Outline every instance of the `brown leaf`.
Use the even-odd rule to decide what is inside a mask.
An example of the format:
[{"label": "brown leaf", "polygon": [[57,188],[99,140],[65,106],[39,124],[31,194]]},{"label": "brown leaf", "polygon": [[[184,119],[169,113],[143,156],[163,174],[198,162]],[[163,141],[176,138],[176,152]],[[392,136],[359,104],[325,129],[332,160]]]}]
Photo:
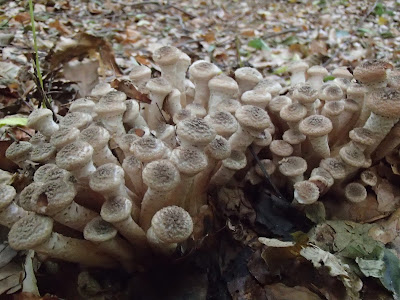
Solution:
[{"label": "brown leaf", "polygon": [[56,29],[61,33],[65,35],[71,35],[73,32],[66,27],[60,20],[55,20],[55,21],[50,23],[49,26]]},{"label": "brown leaf", "polygon": [[215,36],[213,32],[208,32],[205,34],[201,35],[201,36],[206,42],[210,43],[215,41]]},{"label": "brown leaf", "polygon": [[254,37],[255,35],[255,31],[252,29],[246,28],[248,29],[245,29],[241,30],[240,34],[247,37]]},{"label": "brown leaf", "polygon": [[136,88],[131,81],[123,79],[115,79],[111,82],[111,86],[116,89],[120,91],[125,93],[130,98],[138,100],[138,101],[150,104],[151,100],[147,97],[147,95],[140,93]]},{"label": "brown leaf", "polygon": [[101,14],[102,12],[101,8],[97,7],[99,6],[93,2],[89,2],[87,6],[88,7],[88,11],[92,14]]},{"label": "brown leaf", "polygon": [[320,300],[321,298],[306,288],[301,286],[289,287],[281,283],[274,284],[265,286],[266,296],[267,294],[267,299],[272,300],[294,300],[292,299],[301,300]]},{"label": "brown leaf", "polygon": [[19,14],[14,17],[15,21],[19,22],[23,24],[28,24],[30,21],[30,14],[28,12],[24,12]]}]

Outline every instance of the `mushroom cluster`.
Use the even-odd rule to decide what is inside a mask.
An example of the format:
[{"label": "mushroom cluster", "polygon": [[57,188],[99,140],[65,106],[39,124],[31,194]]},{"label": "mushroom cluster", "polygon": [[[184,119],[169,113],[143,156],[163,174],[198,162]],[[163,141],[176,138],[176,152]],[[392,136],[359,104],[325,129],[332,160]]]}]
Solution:
[{"label": "mushroom cluster", "polygon": [[[267,173],[277,187],[291,193],[295,206],[313,203],[332,190],[342,195],[352,202],[362,202],[368,197],[367,187],[377,185],[376,163],[388,156],[398,163],[400,100],[397,77],[391,75],[392,64],[381,61],[368,61],[356,68],[353,75],[345,67],[333,70],[334,81],[323,82],[328,73],[325,68],[297,62],[290,65],[291,85],[285,86],[249,67],[237,68],[233,78],[223,74],[216,65],[202,60],[191,63],[189,56],[172,46],[164,46],[154,52],[153,59],[162,72],[160,77],[152,78],[151,69],[142,65],[134,68],[127,79],[137,91],[151,99],[150,103],[128,98],[124,92],[116,90],[107,83],[98,84],[87,98],[74,100],[65,116],[54,116],[51,110],[44,108],[35,109],[28,118],[28,126],[37,131],[30,141],[16,141],[6,150],[6,156],[20,167],[35,166],[33,181],[18,193],[11,185],[0,185],[0,224],[10,227],[9,244],[16,250],[32,249],[46,256],[93,266],[112,267],[122,264],[129,272],[151,255],[170,256],[176,251],[178,244],[184,243],[192,236],[194,220],[207,205],[207,192],[225,185],[259,184]],[[250,153],[250,149],[261,159],[259,165]]]}]

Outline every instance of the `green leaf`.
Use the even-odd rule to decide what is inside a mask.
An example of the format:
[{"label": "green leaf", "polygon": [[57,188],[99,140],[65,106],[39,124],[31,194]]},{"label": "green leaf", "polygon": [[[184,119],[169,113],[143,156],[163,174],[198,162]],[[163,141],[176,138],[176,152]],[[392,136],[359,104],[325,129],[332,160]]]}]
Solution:
[{"label": "green leaf", "polygon": [[385,8],[382,3],[378,3],[375,7],[374,12],[374,14],[378,16],[382,16],[385,11]]},{"label": "green leaf", "polygon": [[384,249],[384,254],[383,261],[385,265],[385,269],[383,275],[380,279],[381,283],[385,286],[385,288],[392,292],[393,292],[395,299],[398,299],[400,295],[400,260],[392,251],[388,249]]},{"label": "green leaf", "polygon": [[394,38],[394,36],[392,32],[389,31],[381,33],[381,36],[386,39],[387,38]]},{"label": "green leaf", "polygon": [[270,50],[269,46],[261,39],[259,38],[255,39],[254,39],[248,42],[248,46],[249,46],[258,50]]},{"label": "green leaf", "polygon": [[291,36],[282,41],[282,44],[290,46],[290,45],[295,44],[299,42],[298,38],[295,36]]},{"label": "green leaf", "polygon": [[285,73],[286,73],[286,72],[288,68],[288,66],[284,66],[280,67],[274,70],[273,73],[273,74],[277,75],[281,75]]},{"label": "green leaf", "polygon": [[359,33],[366,34],[370,34],[374,33],[369,29],[365,28],[358,28],[357,31]]},{"label": "green leaf", "polygon": [[26,126],[27,124],[27,118],[25,117],[9,117],[1,119],[0,120],[0,127],[7,126]]},{"label": "green leaf", "polygon": [[329,76],[324,77],[323,81],[325,82],[334,80],[335,78],[335,77],[331,75],[327,75]]},{"label": "green leaf", "polygon": [[365,276],[379,278],[383,276],[384,268],[385,270],[385,265],[383,261],[381,260],[368,260],[357,257],[356,261],[360,269]]}]

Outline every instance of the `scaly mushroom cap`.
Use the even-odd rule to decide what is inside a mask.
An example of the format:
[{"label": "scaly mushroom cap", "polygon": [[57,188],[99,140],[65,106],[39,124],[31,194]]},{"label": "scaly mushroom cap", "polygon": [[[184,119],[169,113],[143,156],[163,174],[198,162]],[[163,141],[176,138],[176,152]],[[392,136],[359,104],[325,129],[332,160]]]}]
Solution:
[{"label": "scaly mushroom cap", "polygon": [[115,89],[111,87],[112,86],[108,83],[104,82],[100,82],[95,86],[91,92],[90,96],[94,97],[95,99],[95,100],[103,96],[112,91],[115,91]]},{"label": "scaly mushroom cap", "polygon": [[113,116],[122,115],[126,110],[126,106],[125,102],[117,101],[103,101],[103,97],[96,105],[94,109],[94,110],[100,118],[106,118],[109,116]]},{"label": "scaly mushroom cap", "polygon": [[321,159],[320,166],[329,172],[335,180],[343,179],[346,176],[345,165],[342,161],[336,158],[326,158],[322,160]]},{"label": "scaly mushroom cap", "polygon": [[48,118],[52,118],[53,113],[52,112],[50,109],[42,108],[38,109],[36,109],[32,111],[28,117],[27,124],[28,127],[36,129],[37,125],[43,121],[43,120]]},{"label": "scaly mushroom cap", "polygon": [[124,197],[120,196],[108,200],[102,205],[100,214],[103,219],[107,222],[111,223],[120,222],[126,219],[131,215],[132,207],[132,202],[128,199]]},{"label": "scaly mushroom cap", "polygon": [[165,96],[171,92],[172,91],[172,87],[170,83],[164,78],[162,77],[157,77],[159,78],[154,78],[148,81],[146,85],[146,87],[150,92],[151,93],[161,95],[165,95]]},{"label": "scaly mushroom cap", "polygon": [[104,220],[99,216],[91,220],[85,227],[83,231],[84,238],[87,240],[97,243],[104,242],[109,240],[113,238],[117,235],[117,230],[109,223]]},{"label": "scaly mushroom cap", "polygon": [[345,195],[346,199],[350,201],[350,202],[357,203],[361,202],[365,200],[367,196],[367,192],[365,187],[362,184],[354,182],[346,185],[345,190]]},{"label": "scaly mushroom cap", "polygon": [[171,161],[167,160],[159,160],[148,163],[143,170],[142,175],[143,181],[146,185],[152,189],[162,192],[166,192],[171,190],[175,188],[179,184],[180,180],[180,175],[178,170]]},{"label": "scaly mushroom cap", "polygon": [[97,192],[102,193],[107,192],[111,190],[114,190],[120,186],[120,185],[125,183],[124,178],[124,170],[119,166],[115,164],[111,163],[107,163],[97,168],[95,172],[93,172],[90,176],[89,184],[91,189]]},{"label": "scaly mushroom cap", "polygon": [[231,97],[235,97],[238,93],[239,89],[238,85],[236,81],[230,77],[224,74],[221,74],[214,77],[209,81],[208,85],[211,92],[211,93],[214,91],[218,92],[222,92],[227,95]]},{"label": "scaly mushroom cap", "polygon": [[16,195],[16,191],[15,188],[9,185],[0,185],[0,211],[1,211],[8,206],[9,206],[14,199]]},{"label": "scaly mushroom cap", "polygon": [[128,134],[124,134],[120,139],[118,142],[119,147],[125,152],[130,152],[130,149],[132,144],[140,139],[140,137],[135,134],[130,133]]},{"label": "scaly mushroom cap", "polygon": [[8,235],[8,240],[11,247],[15,250],[25,250],[32,249],[40,245],[49,239],[51,235],[53,227],[53,221],[51,218],[35,214],[29,214],[16,222],[11,228]]},{"label": "scaly mushroom cap", "polygon": [[[334,183],[334,179],[330,173],[325,169],[321,167],[319,167],[313,169],[308,180],[314,183],[318,186],[320,190],[331,187]],[[324,187],[320,187],[321,183]]]},{"label": "scaly mushroom cap", "polygon": [[267,92],[260,90],[249,90],[245,92],[241,95],[241,100],[244,105],[252,105],[257,106],[261,108],[265,108],[268,104],[271,99],[271,94]]},{"label": "scaly mushroom cap", "polygon": [[244,82],[247,84],[252,87],[250,89],[257,85],[259,81],[263,78],[261,73],[257,70],[253,68],[249,67],[243,67],[238,69],[237,69],[234,74],[235,74],[235,78],[237,82],[242,83],[240,82]]},{"label": "scaly mushroom cap", "polygon": [[391,71],[388,80],[388,86],[395,89],[399,90],[400,88],[400,70],[398,69],[396,69]]},{"label": "scaly mushroom cap", "polygon": [[265,147],[269,145],[272,141],[272,136],[268,129],[270,128],[266,129],[262,132],[254,139],[253,144],[260,147]]},{"label": "scaly mushroom cap", "polygon": [[38,131],[30,138],[29,142],[33,145],[42,143],[46,142],[46,138],[43,134]]},{"label": "scaly mushroom cap", "polygon": [[147,136],[139,139],[131,144],[130,151],[135,155],[137,159],[143,162],[149,162],[154,160],[159,159],[163,156],[166,150],[166,147],[162,141],[158,139],[151,136]]},{"label": "scaly mushroom cap", "polygon": [[340,149],[339,154],[340,158],[347,164],[351,166],[359,168],[364,166],[366,159],[364,153],[359,148],[346,145]]},{"label": "scaly mushroom cap", "polygon": [[148,81],[151,77],[151,69],[148,67],[144,65],[136,65],[138,66],[133,66],[132,70],[129,74],[128,77],[133,81],[138,81],[148,79]]},{"label": "scaly mushroom cap", "polygon": [[41,166],[35,171],[33,181],[38,182],[44,183],[46,182],[63,178],[71,181],[72,183],[73,179],[72,174],[66,170],[63,169],[59,167],[55,164],[46,164]]},{"label": "scaly mushroom cap", "polygon": [[385,61],[381,60],[368,60],[361,64],[355,68],[353,74],[354,78],[364,84],[369,84],[382,82],[387,79],[387,69],[393,69],[393,65]]},{"label": "scaly mushroom cap", "polygon": [[123,92],[114,90],[107,93],[103,96],[100,98],[100,102],[108,103],[111,102],[125,102],[127,98],[127,95]]},{"label": "scaly mushroom cap", "polygon": [[297,100],[298,102],[302,104],[313,103],[318,97],[318,91],[315,89],[311,87],[312,86],[308,84],[304,84],[300,86],[295,88],[293,92],[293,99]]},{"label": "scaly mushroom cap", "polygon": [[56,158],[56,164],[60,167],[69,171],[80,169],[84,167],[91,161],[93,153],[93,147],[88,143],[84,141],[79,140],[65,146],[57,153]]},{"label": "scaly mushroom cap", "polygon": [[289,122],[298,122],[302,120],[307,114],[307,109],[302,104],[298,103],[293,103],[283,107],[280,111],[280,116],[284,121]]},{"label": "scaly mushroom cap", "polygon": [[366,106],[373,112],[378,115],[389,118],[400,118],[400,91],[392,88],[384,88],[382,89],[376,90],[367,94],[366,101]]},{"label": "scaly mushroom cap", "polygon": [[293,152],[293,147],[288,143],[283,140],[273,140],[270,145],[270,151],[277,156],[286,157],[290,156]]},{"label": "scaly mushroom cap", "polygon": [[151,224],[152,229],[159,240],[165,243],[179,243],[184,241],[189,238],[193,231],[193,222],[191,217],[187,211],[180,207],[176,206],[168,206],[160,210],[154,215],[152,219]]},{"label": "scaly mushroom cap", "polygon": [[292,102],[292,101],[289,97],[285,96],[276,96],[270,101],[268,106],[270,111],[271,110],[274,113],[279,114],[281,109],[285,106],[291,104]]},{"label": "scaly mushroom cap", "polygon": [[294,196],[297,201],[302,204],[311,204],[317,201],[319,197],[320,194],[318,186],[314,183],[310,181],[301,181],[294,184],[294,190],[295,188]]},{"label": "scaly mushroom cap", "polygon": [[215,65],[211,63],[204,61],[197,61],[191,65],[189,69],[189,73],[190,79],[194,81],[199,79],[208,80],[220,73],[221,73],[221,70]]},{"label": "scaly mushroom cap", "polygon": [[347,97],[347,99],[351,99],[357,101],[357,103],[364,99],[364,95],[366,94],[366,90],[365,86],[362,85],[357,83],[351,83],[347,89],[346,93]]},{"label": "scaly mushroom cap", "polygon": [[182,121],[188,119],[192,117],[192,115],[191,110],[187,109],[181,109],[176,113],[174,114],[173,119],[174,124],[177,124]]},{"label": "scaly mushroom cap", "polygon": [[365,170],[360,174],[360,178],[362,182],[366,185],[374,187],[377,183],[378,182],[378,178],[376,174],[376,173],[371,170]]},{"label": "scaly mushroom cap", "polygon": [[17,162],[22,161],[20,160],[25,160],[31,151],[33,147],[31,143],[24,141],[16,141],[18,142],[13,142],[7,149],[5,153],[6,158],[7,158],[12,161]]},{"label": "scaly mushroom cap", "polygon": [[108,131],[104,127],[98,126],[90,126],[90,127],[83,130],[80,134],[80,138],[81,140],[86,142],[92,146],[94,150],[95,151],[99,150],[106,146],[107,145],[110,138],[110,135]]},{"label": "scaly mushroom cap", "polygon": [[205,117],[204,120],[215,130],[218,135],[227,136],[229,136],[236,132],[238,128],[238,123],[234,116],[231,114],[226,112],[220,111],[222,112],[213,112]]},{"label": "scaly mushroom cap", "polygon": [[240,170],[246,167],[247,161],[245,154],[243,152],[235,150],[232,150],[230,156],[222,161],[223,166],[224,166],[229,169],[234,170]]},{"label": "scaly mushroom cap", "polygon": [[281,84],[274,79],[268,78],[264,78],[253,88],[255,89],[253,90],[260,91],[271,94],[272,95],[276,95],[280,92],[282,88]]},{"label": "scaly mushroom cap", "polygon": [[80,112],[89,113],[89,114],[93,111],[95,104],[95,102],[87,98],[79,98],[81,99],[77,99],[72,102],[69,108],[69,112]]},{"label": "scaly mushroom cap", "polygon": [[77,128],[81,130],[87,127],[92,121],[93,120],[91,115],[86,113],[80,112],[69,112],[60,122],[60,127],[73,127]]},{"label": "scaly mushroom cap", "polygon": [[292,157],[287,157],[282,159],[278,164],[279,164],[279,171],[285,176],[292,177],[300,175],[304,173],[307,169],[307,163],[303,158],[294,156],[290,156]]},{"label": "scaly mushroom cap", "polygon": [[222,101],[217,105],[216,110],[219,111],[224,111],[230,113],[234,115],[237,110],[238,109],[242,106],[241,105],[239,101],[234,99],[227,99]]},{"label": "scaly mushroom cap", "polygon": [[343,91],[342,90],[338,84],[331,82],[327,83],[326,83],[320,88],[319,93],[319,97],[320,99],[328,102],[331,101],[338,101],[342,99],[344,95]]},{"label": "scaly mushroom cap", "polygon": [[302,61],[295,61],[289,65],[287,70],[291,73],[304,72],[309,68],[309,66],[306,62]]},{"label": "scaly mushroom cap", "polygon": [[42,163],[47,161],[55,157],[56,153],[56,147],[49,143],[44,143],[40,145],[35,145],[30,153],[30,159],[34,162]]},{"label": "scaly mushroom cap", "polygon": [[205,169],[207,166],[207,158],[203,151],[199,150],[198,148],[192,147],[178,147],[171,152],[170,159],[176,166],[180,172],[188,176],[193,176]]},{"label": "scaly mushroom cap", "polygon": [[[275,171],[276,170],[276,166],[271,159],[264,159],[260,161],[261,164],[264,168],[268,175],[272,175]],[[255,166],[255,170],[258,175],[262,177],[265,176],[265,175],[259,164],[256,164]]]},{"label": "scaly mushroom cap", "polygon": [[73,127],[63,127],[65,128],[61,128],[52,135],[50,139],[50,143],[56,147],[58,149],[59,149],[70,143],[71,143],[78,139],[80,132],[79,128]]},{"label": "scaly mushroom cap", "polygon": [[258,107],[250,105],[244,105],[238,109],[235,114],[236,119],[238,120],[239,124],[247,129],[261,131],[269,127],[270,123],[270,119],[268,113],[264,110]]},{"label": "scaly mushroom cap", "polygon": [[368,129],[361,127],[357,127],[359,128],[355,128],[349,132],[349,136],[352,141],[368,146],[369,146],[375,143],[377,136],[376,134]]},{"label": "scaly mushroom cap", "polygon": [[187,105],[186,108],[187,109],[191,111],[191,115],[192,117],[201,118],[205,117],[207,115],[207,111],[206,110],[202,105],[203,104],[195,103],[191,103]]},{"label": "scaly mushroom cap", "polygon": [[24,209],[29,211],[33,211],[34,210],[34,206],[35,200],[34,200],[37,196],[39,189],[43,184],[44,183],[38,182],[33,182],[24,188],[18,196],[18,204]]},{"label": "scaly mushroom cap", "polygon": [[331,132],[333,128],[332,123],[327,117],[320,115],[311,115],[300,122],[299,127],[300,132],[307,136],[316,137],[323,136]]},{"label": "scaly mushroom cap", "polygon": [[59,212],[71,204],[77,193],[77,192],[73,184],[62,178],[55,180],[49,181],[39,185],[34,197],[31,198],[32,210],[38,213],[52,216],[53,215]]},{"label": "scaly mushroom cap", "polygon": [[[350,80],[353,78],[353,75],[349,72],[347,68],[343,67],[341,67],[333,70],[332,75],[333,76],[336,78],[342,78]],[[326,73],[325,77],[327,75]]]},{"label": "scaly mushroom cap", "polygon": [[229,142],[224,137],[217,135],[210,144],[207,145],[205,149],[205,153],[215,160],[221,160],[225,159],[229,157],[231,153],[231,150]]},{"label": "scaly mushroom cap", "polygon": [[210,126],[209,126],[205,120],[198,118],[190,118],[192,119],[187,119],[177,124],[177,128],[176,132],[179,139],[183,138],[189,142],[194,146],[204,146],[208,144],[215,138],[216,134],[215,130]]},{"label": "scaly mushroom cap", "polygon": [[344,102],[340,101],[330,101],[332,102],[328,102],[324,105],[323,110],[324,110],[326,115],[331,116],[337,116],[341,114],[344,110],[345,109],[345,105]]},{"label": "scaly mushroom cap", "polygon": [[182,52],[177,48],[172,46],[163,46],[154,51],[153,55],[152,57],[156,64],[160,65],[161,66],[172,65],[176,63],[177,63]]},{"label": "scaly mushroom cap", "polygon": [[282,138],[285,142],[286,142],[292,145],[297,145],[305,141],[306,137],[307,136],[303,134],[299,131],[291,129],[288,130],[283,133]]},{"label": "scaly mushroom cap", "polygon": [[321,76],[322,78],[328,75],[328,73],[327,69],[321,66],[315,65],[316,66],[312,66],[307,70],[307,74],[310,78],[310,76]]}]

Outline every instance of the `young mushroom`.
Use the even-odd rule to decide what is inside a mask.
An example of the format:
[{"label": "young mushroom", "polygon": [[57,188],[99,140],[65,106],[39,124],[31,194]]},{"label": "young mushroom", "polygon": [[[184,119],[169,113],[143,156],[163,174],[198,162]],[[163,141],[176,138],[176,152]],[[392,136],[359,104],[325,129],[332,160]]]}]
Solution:
[{"label": "young mushroom", "polygon": [[36,109],[29,115],[27,123],[27,126],[36,130],[42,133],[44,136],[49,137],[55,132],[59,129],[59,125],[53,121],[53,114],[51,110],[50,109],[40,108],[41,109]]},{"label": "young mushroom", "polygon": [[236,98],[239,92],[239,88],[237,82],[233,79],[226,75],[222,74],[214,77],[208,82],[208,86],[210,91],[210,96],[208,104],[208,111],[209,113],[217,109],[216,108],[222,101],[233,98]]},{"label": "young mushroom", "polygon": [[243,67],[238,69],[235,71],[235,80],[237,81],[239,88],[239,94],[241,95],[246,92],[252,90],[262,79],[263,78],[261,73],[257,70],[253,68],[247,67]]},{"label": "young mushroom", "polygon": [[0,187],[0,225],[7,226],[5,227],[10,227],[16,222],[20,219],[28,215],[28,212],[26,211],[15,203],[14,200],[17,194],[15,188],[9,185],[5,185],[1,184]]}]

